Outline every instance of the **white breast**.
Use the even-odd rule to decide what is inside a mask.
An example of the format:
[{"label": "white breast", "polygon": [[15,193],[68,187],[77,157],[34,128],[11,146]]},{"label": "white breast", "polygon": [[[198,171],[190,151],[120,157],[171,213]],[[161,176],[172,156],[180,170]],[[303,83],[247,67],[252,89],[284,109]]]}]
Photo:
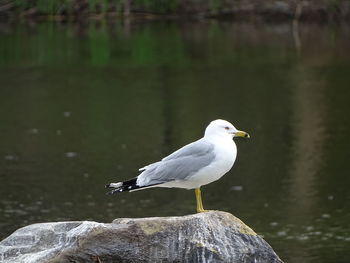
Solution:
[{"label": "white breast", "polygon": [[216,156],[215,161],[213,165],[214,165],[217,171],[216,173],[221,174],[219,178],[229,171],[232,167],[235,161],[237,154],[237,149],[236,145],[232,139],[225,141],[221,143],[216,143],[215,150]]}]

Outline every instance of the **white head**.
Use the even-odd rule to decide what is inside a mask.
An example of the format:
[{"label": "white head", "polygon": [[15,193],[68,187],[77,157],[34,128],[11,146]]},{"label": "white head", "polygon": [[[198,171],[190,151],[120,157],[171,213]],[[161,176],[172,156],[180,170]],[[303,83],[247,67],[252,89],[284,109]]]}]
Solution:
[{"label": "white head", "polygon": [[241,137],[250,138],[249,134],[243,131],[237,130],[230,122],[223,120],[219,119],[211,122],[207,127],[205,131],[205,137],[212,136],[214,136],[227,137],[232,139],[234,137]]}]

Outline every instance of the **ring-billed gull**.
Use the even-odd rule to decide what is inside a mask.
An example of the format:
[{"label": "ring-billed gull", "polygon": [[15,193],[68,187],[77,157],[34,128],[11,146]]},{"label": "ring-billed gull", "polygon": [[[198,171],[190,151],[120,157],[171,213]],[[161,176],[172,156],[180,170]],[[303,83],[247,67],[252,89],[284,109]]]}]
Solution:
[{"label": "ring-billed gull", "polygon": [[233,165],[235,161],[237,153],[237,147],[232,137],[241,137],[250,138],[249,134],[243,131],[237,130],[232,124],[227,121],[218,119],[211,122],[207,127],[205,131],[204,137],[183,147],[159,161],[146,166],[140,169],[141,173],[135,178],[122,182],[108,184],[106,187],[115,188],[109,193],[129,192],[154,187],[158,187],[194,189],[197,203],[197,212],[205,212],[202,203],[200,187],[217,180],[229,171]]}]

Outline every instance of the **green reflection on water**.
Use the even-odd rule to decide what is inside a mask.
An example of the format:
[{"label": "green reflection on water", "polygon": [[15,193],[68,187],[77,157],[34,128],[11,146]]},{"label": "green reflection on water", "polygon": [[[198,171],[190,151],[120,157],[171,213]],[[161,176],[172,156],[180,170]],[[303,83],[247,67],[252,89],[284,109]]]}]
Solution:
[{"label": "green reflection on water", "polygon": [[116,196],[106,196],[103,186],[107,182],[127,179],[136,175],[139,168],[202,136],[205,126],[213,119],[222,118],[232,121],[237,128],[247,131],[252,135],[251,141],[238,140],[239,155],[233,170],[219,181],[202,188],[205,208],[232,212],[265,237],[285,262],[335,262],[348,262],[350,247],[349,211],[346,205],[349,201],[347,166],[349,123],[348,113],[350,55],[346,52],[349,42],[347,29],[304,25],[299,28],[300,48],[296,50],[291,26],[219,23],[215,22],[186,23],[127,21],[119,24],[57,25],[53,24],[2,26],[0,46],[0,137],[0,181],[1,185],[0,224],[3,238],[18,227],[32,223],[54,220],[92,220],[108,222],[118,217],[167,216],[193,213],[195,209],[194,192],[177,189],[154,189]]}]

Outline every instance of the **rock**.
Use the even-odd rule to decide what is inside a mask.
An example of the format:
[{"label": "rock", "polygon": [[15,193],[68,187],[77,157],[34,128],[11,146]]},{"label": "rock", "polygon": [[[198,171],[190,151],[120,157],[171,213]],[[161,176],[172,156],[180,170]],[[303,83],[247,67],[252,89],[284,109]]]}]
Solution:
[{"label": "rock", "polygon": [[211,211],[209,212],[179,217],[161,217],[130,219],[117,219],[108,224],[87,221],[75,222],[40,223],[27,226],[19,229],[0,243],[0,261],[5,263],[14,262],[36,263],[45,262],[141,262],[272,262],[282,262],[269,245],[250,228],[237,218],[227,212]]}]

